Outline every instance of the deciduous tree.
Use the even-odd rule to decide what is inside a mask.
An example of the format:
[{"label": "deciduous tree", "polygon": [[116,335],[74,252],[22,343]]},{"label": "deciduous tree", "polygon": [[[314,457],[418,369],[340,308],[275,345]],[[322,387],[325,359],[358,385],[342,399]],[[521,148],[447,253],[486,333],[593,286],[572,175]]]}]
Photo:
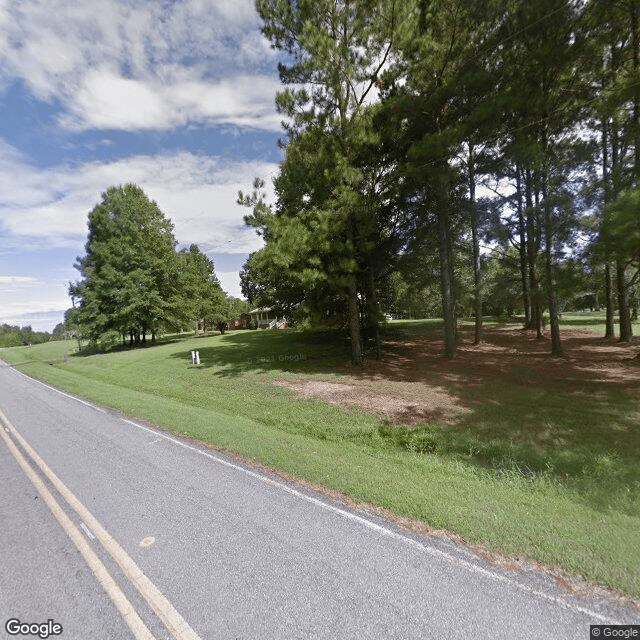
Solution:
[{"label": "deciduous tree", "polygon": [[84,256],[78,258],[75,266],[80,271],[81,279],[70,287],[70,294],[77,304],[77,318],[85,328],[88,337],[95,340],[110,330],[129,337],[131,344],[145,341],[149,332],[154,341],[157,331],[161,328],[175,325],[179,321],[181,300],[178,288],[177,267],[173,226],[154,202],[150,201],[139,186],[128,184],[122,187],[113,187],[103,193],[101,202],[89,214],[89,232]]}]

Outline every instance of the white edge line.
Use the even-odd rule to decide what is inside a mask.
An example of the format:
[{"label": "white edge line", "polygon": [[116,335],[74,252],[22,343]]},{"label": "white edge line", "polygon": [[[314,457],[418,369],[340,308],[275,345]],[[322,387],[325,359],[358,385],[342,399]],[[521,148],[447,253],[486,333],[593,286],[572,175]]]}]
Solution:
[{"label": "white edge line", "polygon": [[90,402],[84,400],[78,397],[63,391],[28,375],[15,368],[12,364],[8,364],[10,369],[20,375],[48,389],[56,392],[66,397],[76,401],[97,411],[104,414],[108,413],[106,410]]},{"label": "white edge line", "polygon": [[[288,493],[322,508],[363,525],[377,532],[400,541],[429,554],[443,558],[466,569],[556,604],[564,608],[587,615],[605,624],[620,625],[621,622],[612,620],[596,612],[570,603],[562,599],[535,589],[529,586],[488,570],[436,548],[426,545],[411,538],[370,521],[349,511],[337,507],[305,494],[285,484],[192,446],[165,434],[122,417],[122,421],[139,429],[147,431],[191,451],[195,452],[220,464],[241,472],[262,482],[276,487]],[[11,368],[24,377],[64,396],[106,414],[105,410],[90,402],[81,399],[31,377],[12,367]]]},{"label": "white edge line", "polygon": [[470,571],[477,573],[496,581],[504,583],[533,595],[552,602],[572,611],[582,613],[594,618],[605,624],[621,624],[593,611],[570,603],[560,598],[540,591],[502,575],[492,572],[477,565],[433,547],[429,546],[402,534],[389,529],[351,512],[340,508],[303,493],[285,484],[214,455],[188,444],[125,418],[120,418],[123,422],[161,437],[184,448],[195,452],[218,463],[246,474],[262,482],[276,487],[286,492],[320,507],[363,525],[377,532],[405,543],[429,554],[440,557],[459,565]]}]

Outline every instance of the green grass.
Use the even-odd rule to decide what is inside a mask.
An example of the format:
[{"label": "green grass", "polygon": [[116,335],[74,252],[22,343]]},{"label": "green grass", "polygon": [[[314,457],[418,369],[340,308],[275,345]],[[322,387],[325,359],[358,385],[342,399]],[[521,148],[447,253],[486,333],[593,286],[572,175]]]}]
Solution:
[{"label": "green grass", "polygon": [[[72,353],[74,343],[64,342],[0,350],[0,359],[21,364],[24,372],[108,406],[344,494],[463,536],[466,540],[506,554],[522,555],[640,598],[640,394],[628,385],[587,382],[583,392],[573,386],[557,388],[526,378],[527,359],[513,358],[515,370],[504,379],[476,374],[444,386],[469,410],[452,425],[427,424],[412,428],[391,426],[376,414],[343,410],[318,399],[297,399],[289,390],[271,384],[275,378],[341,380],[347,343],[333,332],[234,331],[224,336],[173,339],[154,347],[85,356]],[[396,340],[419,335],[439,337],[438,322],[391,322],[385,332]],[[565,317],[564,322],[592,321],[597,326],[598,317]],[[190,350],[199,349],[202,366],[191,365]],[[486,367],[504,367],[504,363],[487,359]],[[433,367],[448,367],[441,358]],[[569,367],[567,377],[579,375]]]},{"label": "green grass", "polygon": [[[605,320],[605,316],[603,311],[582,311],[578,312],[565,312],[561,314],[560,321],[560,329],[580,329],[589,331],[604,336],[606,327]],[[505,318],[491,317],[485,317],[483,321],[484,327],[490,327],[508,324],[516,325],[522,325],[524,322],[524,317]],[[474,323],[473,318],[463,318],[459,323],[467,327],[473,327]],[[617,315],[614,318],[616,336],[618,334],[618,325],[619,319]],[[637,335],[640,330],[640,325],[634,322],[635,332]]]},{"label": "green grass", "polygon": [[[560,322],[561,328],[570,328],[587,330],[598,334],[604,337],[606,328],[605,317],[604,312],[598,311],[591,312],[589,311],[573,312],[563,313]],[[619,320],[617,315],[614,317],[616,337],[618,334],[619,326],[618,324]],[[634,327],[638,327],[637,322]]]}]

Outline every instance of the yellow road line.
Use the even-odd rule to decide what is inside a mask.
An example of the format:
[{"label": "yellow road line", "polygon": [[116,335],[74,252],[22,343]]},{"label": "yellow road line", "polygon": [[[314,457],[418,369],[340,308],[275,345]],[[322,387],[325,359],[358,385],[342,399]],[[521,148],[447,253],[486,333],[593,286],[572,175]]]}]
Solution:
[{"label": "yellow road line", "polygon": [[69,517],[65,513],[25,458],[4,430],[0,429],[0,434],[16,460],[35,487],[55,517],[69,537],[73,542],[125,620],[137,640],[156,640],[139,616],[134,608],[101,561]]},{"label": "yellow road line", "polygon": [[[195,632],[175,609],[167,599],[143,573],[133,560],[64,484],[57,477],[40,457],[18,432],[0,409],[0,421],[5,423],[15,438],[55,487],[65,500],[74,510],[116,562],[125,575],[129,578],[149,605],[155,612],[176,640],[201,640]],[[3,432],[3,437],[8,438]]]}]

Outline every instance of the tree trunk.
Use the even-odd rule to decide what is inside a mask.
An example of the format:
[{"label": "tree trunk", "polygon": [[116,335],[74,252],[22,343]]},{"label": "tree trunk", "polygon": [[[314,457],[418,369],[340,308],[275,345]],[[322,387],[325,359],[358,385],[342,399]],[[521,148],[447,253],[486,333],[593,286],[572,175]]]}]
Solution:
[{"label": "tree trunk", "polygon": [[[351,345],[351,349],[352,363],[357,366],[363,365],[363,355],[360,316],[360,310],[358,302],[357,278],[355,273],[349,276],[347,297],[349,320],[349,330]],[[346,222],[347,241],[349,246],[353,248],[355,246],[354,239],[353,224],[350,216]]]},{"label": "tree trunk", "polygon": [[375,272],[372,257],[369,262],[368,274],[367,317],[367,321],[369,338],[373,340],[375,355],[376,359],[381,359],[381,349],[379,323],[379,309],[377,291],[375,284]]},{"label": "tree trunk", "polygon": [[471,222],[472,232],[473,254],[474,288],[474,305],[475,329],[474,344],[478,345],[483,342],[483,316],[482,311],[483,303],[481,263],[478,232],[478,215],[475,194],[475,171],[473,151],[473,145],[469,143],[468,171],[469,183],[469,196],[471,208]]},{"label": "tree trunk", "polygon": [[529,274],[529,287],[531,299],[531,322],[528,328],[536,330],[538,339],[543,337],[541,304],[539,286],[537,264],[538,248],[536,238],[536,223],[535,219],[537,212],[533,205],[532,190],[532,178],[530,170],[526,170],[526,215],[527,237],[527,250]]},{"label": "tree trunk", "polygon": [[361,340],[360,314],[357,296],[356,278],[353,274],[349,279],[348,292],[349,333],[350,333],[352,362],[356,366],[362,365],[363,361],[363,356]]},{"label": "tree trunk", "polygon": [[[605,338],[609,339],[614,337],[614,307],[611,266],[608,261],[605,265],[605,284],[606,306],[606,321]],[[608,165],[609,159],[608,125],[607,118],[602,117],[602,171],[603,181],[604,203],[605,207],[609,202],[611,189]],[[604,92],[606,81],[603,79],[602,86]]]},{"label": "tree trunk", "polygon": [[628,295],[628,287],[626,281],[626,266],[619,259],[616,264],[617,286],[619,317],[620,335],[619,342],[632,342],[633,336]]},{"label": "tree trunk", "polygon": [[482,281],[481,264],[477,224],[477,214],[474,212],[474,221],[472,229],[474,262],[474,305],[475,325],[474,344],[478,345],[483,342],[483,304]]},{"label": "tree trunk", "polygon": [[[542,220],[544,216],[540,213],[540,205],[539,178],[535,170],[533,173],[533,190],[534,198],[533,209],[534,215],[533,219],[536,254],[536,258],[538,257],[540,250],[543,232],[542,229]],[[536,326],[537,338],[540,339],[544,337],[545,322],[544,321],[544,293],[541,288],[540,283],[540,277],[538,268],[536,265],[536,287],[537,309],[537,317],[538,321]]]},{"label": "tree trunk", "polygon": [[545,173],[542,184],[544,203],[545,231],[545,252],[546,264],[547,296],[549,309],[552,352],[552,356],[560,356],[564,355],[561,343],[559,325],[557,294],[557,289],[555,277],[555,266],[553,260],[553,231],[551,206],[547,191],[547,177]]},{"label": "tree trunk", "polygon": [[[633,111],[632,116],[633,120],[634,160],[634,165],[632,170],[633,182],[634,187],[638,188],[638,177],[640,173],[640,89],[636,81],[633,86]],[[638,0],[630,0],[631,21],[632,43],[632,56],[634,73],[636,76],[640,65],[640,36],[639,13]]]},{"label": "tree trunk", "polygon": [[608,262],[605,266],[605,284],[606,306],[606,323],[605,338],[609,339],[614,337],[615,333],[614,324],[614,305],[612,279],[611,266]]},{"label": "tree trunk", "polygon": [[523,305],[525,316],[525,328],[531,328],[531,297],[529,285],[527,253],[527,246],[524,215],[523,210],[520,168],[516,167],[517,177],[517,189],[518,205],[517,203],[518,219],[519,249],[520,265],[520,271],[522,291]]},{"label": "tree trunk", "polygon": [[445,348],[444,353],[444,357],[453,358],[456,354],[456,333],[455,306],[453,292],[453,271],[450,258],[449,245],[449,238],[448,219],[445,200],[441,199],[439,210],[437,215],[439,250],[441,279],[442,305],[444,325]]},{"label": "tree trunk", "polygon": [[[640,89],[637,82],[635,81],[633,95],[633,127],[634,149],[634,164],[632,172],[634,188],[638,188],[638,178],[640,174]],[[630,0],[632,35],[632,49],[633,69],[636,76],[640,67],[640,35],[639,12],[638,0]],[[630,317],[626,322],[628,333],[626,341],[632,341],[632,328]],[[637,317],[637,302],[634,311],[634,317]],[[626,284],[624,284],[625,291],[628,295]],[[621,319],[622,324],[622,309],[620,309]],[[629,314],[628,305],[627,307],[627,315]],[[636,357],[640,358],[640,354]]]}]

